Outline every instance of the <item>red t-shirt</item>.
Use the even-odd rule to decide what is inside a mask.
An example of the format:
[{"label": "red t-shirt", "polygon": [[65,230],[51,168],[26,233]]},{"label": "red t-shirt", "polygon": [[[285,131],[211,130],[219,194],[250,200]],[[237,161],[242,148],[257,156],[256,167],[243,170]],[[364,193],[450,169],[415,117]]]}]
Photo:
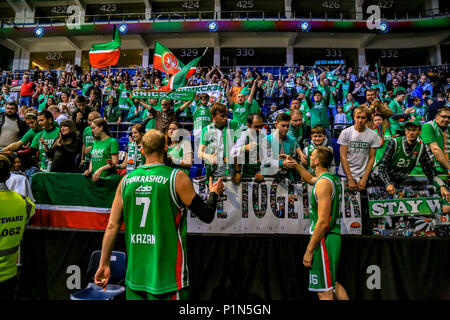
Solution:
[{"label": "red t-shirt", "polygon": [[33,92],[34,83],[30,81],[31,82],[24,83],[21,85],[21,89],[20,93],[21,97],[26,96],[30,96],[34,93]]}]

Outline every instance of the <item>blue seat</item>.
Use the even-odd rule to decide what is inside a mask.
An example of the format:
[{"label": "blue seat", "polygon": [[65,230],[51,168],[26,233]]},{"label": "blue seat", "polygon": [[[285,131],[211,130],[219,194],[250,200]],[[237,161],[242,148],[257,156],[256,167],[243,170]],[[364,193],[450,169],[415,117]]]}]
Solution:
[{"label": "blue seat", "polygon": [[[125,286],[121,284],[124,282],[126,271],[126,255],[124,252],[116,251],[112,251],[110,262],[111,274],[108,285],[107,285],[105,290],[94,283],[90,282],[87,287],[70,295],[70,300],[111,300],[125,291]],[[97,250],[92,253],[88,266],[87,274],[90,279],[93,279],[99,265],[101,254],[101,250]]]},{"label": "blue seat", "polygon": [[198,169],[196,166],[192,166],[190,169],[189,173],[189,177],[192,179],[196,177],[197,177]]},{"label": "blue seat", "polygon": [[206,176],[206,167],[205,165],[202,169],[201,177],[202,176]]}]

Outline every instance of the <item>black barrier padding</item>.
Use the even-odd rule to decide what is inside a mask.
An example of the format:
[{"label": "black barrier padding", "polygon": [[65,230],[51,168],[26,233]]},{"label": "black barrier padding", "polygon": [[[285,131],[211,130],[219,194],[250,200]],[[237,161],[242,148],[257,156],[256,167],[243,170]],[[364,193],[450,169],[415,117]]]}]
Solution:
[{"label": "black barrier padding", "polygon": [[[302,267],[303,254],[309,240],[309,236],[301,235],[205,235],[189,234],[187,246],[190,281],[190,300],[317,300],[315,294],[308,292],[308,271]],[[359,300],[450,299],[450,239],[367,236],[347,236],[342,236],[342,246],[338,277],[338,281],[345,287],[350,298]],[[100,249],[104,232],[69,231],[34,229],[26,229],[21,253],[23,265],[19,272],[17,298],[37,300],[67,300],[76,289],[68,290],[66,282],[70,275],[66,269],[73,264],[81,268],[81,288],[85,287],[89,281],[86,275],[87,266],[92,251]],[[373,273],[367,272],[370,266],[380,267],[380,289],[369,289],[367,285]],[[124,234],[120,233],[114,250],[125,251]]]}]

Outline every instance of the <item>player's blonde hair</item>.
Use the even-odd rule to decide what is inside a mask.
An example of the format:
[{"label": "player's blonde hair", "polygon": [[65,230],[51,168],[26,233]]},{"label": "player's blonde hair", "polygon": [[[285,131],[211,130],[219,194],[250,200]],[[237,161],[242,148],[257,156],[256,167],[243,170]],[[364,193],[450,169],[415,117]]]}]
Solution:
[{"label": "player's blonde hair", "polygon": [[164,134],[161,131],[153,129],[149,129],[145,134],[142,139],[142,144],[144,151],[145,154],[161,153],[165,153],[165,143],[166,143]]}]

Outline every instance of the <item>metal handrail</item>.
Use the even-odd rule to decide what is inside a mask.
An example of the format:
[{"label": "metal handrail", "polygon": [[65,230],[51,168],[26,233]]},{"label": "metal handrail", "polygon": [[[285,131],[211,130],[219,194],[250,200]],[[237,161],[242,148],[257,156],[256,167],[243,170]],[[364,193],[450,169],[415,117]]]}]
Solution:
[{"label": "metal handrail", "polygon": [[[139,22],[147,21],[184,20],[210,20],[212,16],[215,20],[218,15],[222,18],[217,20],[247,20],[251,19],[274,20],[303,20],[301,19],[316,20],[347,21],[351,20],[360,21],[359,17],[364,17],[365,12],[359,11],[341,11],[324,12],[323,16],[315,15],[311,12],[301,14],[295,11],[243,11],[194,11],[152,12],[148,20],[146,13],[119,13],[97,14],[87,14],[83,15],[84,19],[94,19],[93,23],[111,22],[111,18],[119,17],[121,21],[130,21],[135,20]],[[382,16],[388,21],[408,20],[420,20],[442,16],[448,16],[448,8],[433,8],[413,12],[399,13],[395,12],[393,17]],[[18,26],[33,25],[40,25],[66,23],[70,15],[59,15],[61,16],[41,17],[24,17],[19,19],[34,21],[29,23],[22,22],[16,23],[14,17],[4,18],[0,18],[1,26],[14,25]],[[161,16],[168,17],[161,20]],[[351,18],[343,18],[348,15]],[[331,13],[334,17],[329,17]],[[45,21],[50,19],[50,23]]]}]

